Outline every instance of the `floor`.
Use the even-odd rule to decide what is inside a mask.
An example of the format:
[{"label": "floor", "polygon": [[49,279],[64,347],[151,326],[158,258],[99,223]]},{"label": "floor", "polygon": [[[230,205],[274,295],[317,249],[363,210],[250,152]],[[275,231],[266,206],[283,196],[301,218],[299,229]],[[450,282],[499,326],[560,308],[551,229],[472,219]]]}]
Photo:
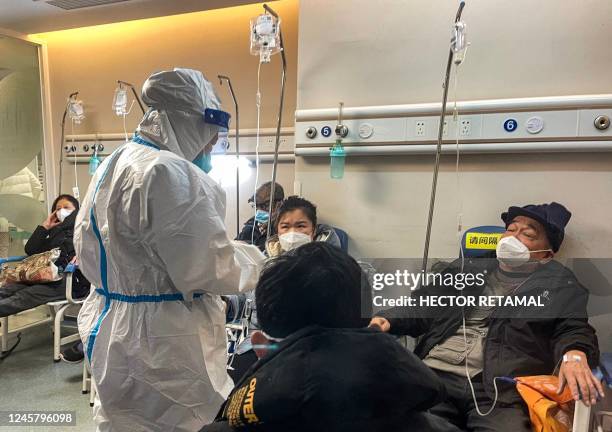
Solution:
[{"label": "floor", "polygon": [[[0,411],[72,411],[76,413],[76,426],[48,427],[44,426],[30,427],[18,427],[0,426],[0,431],[30,432],[61,431],[65,432],[96,431],[92,418],[92,411],[89,405],[89,395],[83,395],[81,391],[82,381],[82,364],[54,363],[52,358],[53,344],[51,326],[46,325],[25,330],[22,335],[22,341],[9,357],[0,361]],[[46,309],[42,307],[10,318],[9,329],[46,317]],[[608,391],[606,399],[596,407],[596,410],[605,410],[612,411],[612,392]],[[608,419],[604,431],[612,431],[612,425]],[[413,341],[408,341],[407,345],[411,345]]]},{"label": "floor", "polygon": [[[53,341],[51,324],[28,329],[23,332],[21,342],[9,357],[0,361],[0,411],[26,410],[41,411],[76,411],[76,426],[47,427],[49,426],[23,427],[0,426],[0,431],[32,432],[57,431],[73,432],[82,431],[95,431],[88,395],[82,395],[82,364],[53,363]],[[39,308],[10,318],[9,329],[44,317],[46,313],[45,308]]]}]

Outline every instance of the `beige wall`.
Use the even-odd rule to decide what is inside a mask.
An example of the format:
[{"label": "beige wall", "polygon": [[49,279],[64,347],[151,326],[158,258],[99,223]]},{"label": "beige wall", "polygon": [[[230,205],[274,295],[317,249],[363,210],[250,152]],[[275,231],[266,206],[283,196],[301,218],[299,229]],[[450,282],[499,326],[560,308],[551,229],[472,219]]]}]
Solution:
[{"label": "beige wall", "polygon": [[[304,109],[336,106],[340,99],[348,106],[440,102],[444,72],[453,22],[459,2],[455,0],[434,1],[426,0],[301,0],[300,5],[300,21],[298,86],[298,108]],[[605,0],[560,1],[556,0],[467,0],[463,15],[471,45],[459,77],[458,100],[609,93],[612,50],[604,48],[612,36],[612,2]]]},{"label": "beige wall", "polygon": [[[227,110],[233,114],[233,102],[227,86],[220,87],[216,74],[224,74],[230,77],[240,105],[240,128],[252,128],[256,126],[255,94],[257,87],[257,74],[258,58],[249,54],[249,20],[264,12],[261,3],[230,8],[40,34],[33,36],[47,44],[54,134],[54,148],[59,151],[61,117],[63,113],[67,96],[74,91],[79,91],[85,106],[86,118],[82,124],[74,128],[75,134],[110,133],[123,133],[123,121],[110,109],[117,79],[132,83],[139,89],[146,78],[153,72],[178,66],[199,69],[213,82]],[[283,124],[293,126],[296,95],[298,0],[280,0],[270,4],[281,16],[288,66],[288,74]],[[276,55],[270,64],[262,66],[261,75],[262,111],[261,127],[276,127],[280,89],[280,56]],[[72,166],[64,165],[63,192],[71,191],[74,176]],[[136,127],[142,115],[136,104],[127,119],[127,128],[130,132]],[[80,194],[84,195],[88,181],[87,165],[78,165]],[[233,190],[228,188],[228,225],[234,225]],[[285,166],[279,176],[291,189],[294,168]],[[261,173],[264,182],[269,178],[268,174]],[[244,188],[251,190],[253,185],[245,183]],[[72,133],[69,123],[66,134]]]},{"label": "beige wall", "polygon": [[[300,9],[298,109],[334,108],[341,99],[348,106],[402,104],[439,101],[452,24],[458,1],[436,2],[435,9],[428,0],[383,0],[376,2],[365,0],[301,0]],[[464,15],[471,47],[460,70],[458,100],[468,100],[599,93],[610,93],[610,71],[612,67],[612,50],[601,50],[601,42],[612,38],[612,4],[606,0],[583,0],[579,2],[540,1],[536,8],[531,0],[502,1],[469,0]],[[572,256],[612,256],[612,244],[600,239],[612,237],[609,215],[612,210],[612,154],[582,154],[578,155],[487,155],[462,157],[461,192],[464,227],[499,223],[499,215],[508,205],[558,201],[567,205],[573,213],[564,254]],[[422,256],[434,156],[399,157],[348,157],[344,181],[330,181],[327,158],[297,158],[296,180],[301,181],[303,193],[318,203],[322,218],[344,227],[350,234],[352,251],[359,256]],[[456,218],[458,205],[453,158],[443,158],[430,256],[452,257],[457,255]]]}]

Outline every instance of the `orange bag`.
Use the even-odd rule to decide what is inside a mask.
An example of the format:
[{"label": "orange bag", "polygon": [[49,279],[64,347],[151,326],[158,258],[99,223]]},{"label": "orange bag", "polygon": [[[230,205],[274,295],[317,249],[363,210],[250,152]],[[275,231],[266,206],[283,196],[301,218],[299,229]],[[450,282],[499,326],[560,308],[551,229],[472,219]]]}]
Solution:
[{"label": "orange bag", "polygon": [[574,401],[568,385],[560,395],[557,394],[558,384],[559,380],[557,376],[541,375],[543,376],[536,376],[520,377],[516,378],[517,385],[517,389],[528,406],[533,432],[571,432],[573,419]]}]

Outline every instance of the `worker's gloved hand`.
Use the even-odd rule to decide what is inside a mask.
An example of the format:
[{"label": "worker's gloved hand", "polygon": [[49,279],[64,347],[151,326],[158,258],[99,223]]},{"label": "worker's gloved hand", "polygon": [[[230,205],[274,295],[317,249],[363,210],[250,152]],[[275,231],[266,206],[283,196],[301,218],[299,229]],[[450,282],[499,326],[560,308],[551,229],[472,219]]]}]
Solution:
[{"label": "worker's gloved hand", "polygon": [[388,320],[382,317],[378,317],[376,316],[371,319],[369,326],[368,324],[369,329],[370,328],[377,328],[381,330],[379,331],[385,332],[389,332],[391,327],[391,326]]},{"label": "worker's gloved hand", "polygon": [[588,406],[597,402],[597,396],[604,397],[604,392],[600,380],[593,375],[589,366],[586,356],[583,352],[576,350],[571,350],[565,354],[560,368],[559,377],[559,388],[557,393],[560,394],[568,384],[575,401],[581,399]]}]

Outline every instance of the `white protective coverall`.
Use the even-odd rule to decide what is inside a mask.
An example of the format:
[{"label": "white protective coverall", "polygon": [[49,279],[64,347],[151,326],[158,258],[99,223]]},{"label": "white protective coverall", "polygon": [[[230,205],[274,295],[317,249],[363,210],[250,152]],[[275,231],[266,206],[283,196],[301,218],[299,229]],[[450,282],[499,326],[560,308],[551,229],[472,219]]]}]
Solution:
[{"label": "white protective coverall", "polygon": [[100,431],[196,431],[211,421],[234,385],[226,372],[226,341],[224,304],[219,295],[254,289],[264,257],[257,247],[229,240],[225,227],[225,194],[222,188],[191,161],[218,132],[219,124],[227,122],[229,115],[219,110],[220,104],[210,84],[198,70],[177,69],[153,74],[143,85],[143,101],[150,107],[138,128],[136,137],[106,158],[94,176],[77,218],[74,242],[81,270],[96,288],[84,302],[78,318],[79,330],[99,396],[94,409],[94,418]]}]

